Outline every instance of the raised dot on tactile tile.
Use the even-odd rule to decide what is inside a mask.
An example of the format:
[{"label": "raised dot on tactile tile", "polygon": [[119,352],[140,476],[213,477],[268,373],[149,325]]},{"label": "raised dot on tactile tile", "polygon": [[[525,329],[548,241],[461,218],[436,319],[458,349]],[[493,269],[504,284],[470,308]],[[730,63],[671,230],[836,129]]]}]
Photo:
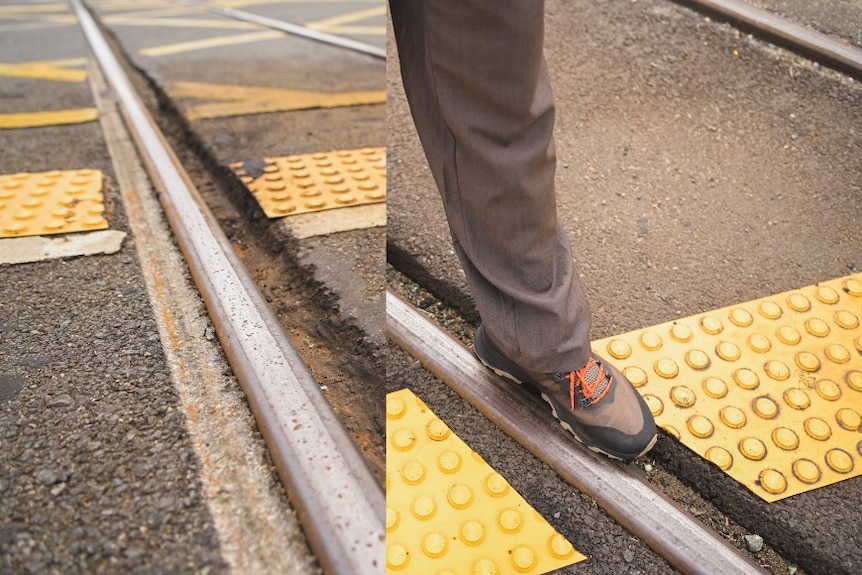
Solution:
[{"label": "raised dot on tactile tile", "polygon": [[764,335],[755,333],[755,334],[750,335],[747,341],[748,347],[753,351],[760,353],[765,353],[771,349],[771,341]]},{"label": "raised dot on tactile tile", "polygon": [[706,333],[710,335],[715,335],[719,333],[723,330],[723,325],[721,321],[713,316],[706,316],[701,319],[700,324],[702,330]]},{"label": "raised dot on tactile tile", "polygon": [[415,434],[409,429],[403,428],[395,431],[395,432],[392,436],[392,442],[393,446],[402,451],[406,451],[412,448],[416,444],[417,438]]},{"label": "raised dot on tactile tile", "polygon": [[714,427],[710,420],[703,416],[699,415],[694,415],[687,420],[687,427],[690,433],[696,437],[701,438],[708,438],[714,433]]},{"label": "raised dot on tactile tile", "polygon": [[628,366],[623,369],[623,373],[628,380],[636,387],[641,387],[647,383],[648,379],[647,374],[641,368],[634,366]]},{"label": "raised dot on tactile tile", "polygon": [[741,351],[737,345],[731,342],[720,342],[716,347],[715,352],[723,360],[731,362],[739,359],[741,355]]},{"label": "raised dot on tactile tile", "polygon": [[812,438],[819,441],[825,441],[831,436],[832,432],[830,427],[827,422],[819,418],[814,417],[804,420],[803,427],[806,433]]},{"label": "raised dot on tactile tile", "polygon": [[820,318],[810,318],[805,323],[805,327],[809,334],[819,337],[826,337],[830,332],[828,324]]},{"label": "raised dot on tactile tile", "polygon": [[764,367],[767,374],[773,379],[777,381],[783,381],[789,378],[790,374],[790,370],[787,365],[780,361],[776,360],[771,360],[766,363]]},{"label": "raised dot on tactile tile", "polygon": [[862,426],[862,416],[857,412],[850,408],[841,408],[836,413],[836,420],[841,427],[849,431],[854,432],[859,431]]},{"label": "raised dot on tactile tile", "polygon": [[696,401],[696,396],[692,390],[685,386],[675,386],[671,389],[670,396],[673,403],[680,407],[687,408],[694,405]]},{"label": "raised dot on tactile tile", "polygon": [[551,555],[559,559],[564,559],[572,555],[575,550],[571,543],[564,537],[560,534],[555,532],[548,540],[548,550],[550,551]]},{"label": "raised dot on tactile tile", "polygon": [[797,345],[801,340],[801,336],[798,330],[790,326],[782,326],[777,330],[776,335],[781,342],[787,345]]},{"label": "raised dot on tactile tile", "polygon": [[719,399],[724,397],[728,391],[726,383],[721,379],[714,377],[708,377],[702,381],[702,388],[707,395],[715,399]]},{"label": "raised dot on tactile tile", "polygon": [[795,450],[799,445],[799,436],[792,430],[785,427],[778,427],[773,430],[771,436],[772,440],[775,445],[780,448],[787,451]]},{"label": "raised dot on tactile tile", "polygon": [[774,469],[765,469],[758,475],[758,482],[763,489],[768,492],[775,495],[783,493],[787,488],[787,480],[781,472]]},{"label": "raised dot on tactile tile", "polygon": [[386,417],[392,419],[397,419],[403,416],[406,412],[406,406],[404,402],[401,398],[393,397],[386,400]]},{"label": "raised dot on tactile tile", "polygon": [[490,496],[494,497],[500,497],[506,494],[509,488],[508,482],[498,473],[494,472],[486,477],[484,483],[485,489]]},{"label": "raised dot on tactile tile", "polygon": [[465,544],[473,546],[480,545],[485,538],[486,532],[485,527],[481,521],[474,519],[472,519],[467,521],[462,525],[459,533],[461,539]]},{"label": "raised dot on tactile tile", "polygon": [[807,392],[798,388],[790,388],[784,391],[783,398],[785,403],[790,407],[794,409],[801,410],[807,409],[810,405],[810,398]]},{"label": "raised dot on tactile tile", "polygon": [[677,440],[681,440],[681,435],[678,429],[671,425],[667,424],[663,424],[659,426],[669,435]]},{"label": "raised dot on tactile tile", "polygon": [[709,356],[703,351],[698,349],[688,350],[685,356],[685,363],[694,369],[701,370],[706,369],[710,364]]},{"label": "raised dot on tactile tile", "polygon": [[498,575],[499,570],[495,562],[487,558],[482,558],[473,563],[472,575]]},{"label": "raised dot on tactile tile", "polygon": [[692,330],[688,326],[681,324],[676,323],[672,325],[670,330],[670,334],[673,339],[678,342],[683,343],[687,342],[691,340],[693,336]]},{"label": "raised dot on tactile tile", "polygon": [[850,295],[857,297],[862,296],[862,281],[852,278],[844,281],[842,286],[845,291]]},{"label": "raised dot on tactile tile", "polygon": [[437,463],[438,467],[443,473],[450,474],[454,473],[460,469],[461,465],[461,456],[455,451],[448,450],[441,453],[438,457]]},{"label": "raised dot on tactile tile", "polygon": [[103,225],[105,223],[105,219],[101,217],[89,217],[91,218],[86,218],[81,222],[83,226],[90,227],[94,227]]},{"label": "raised dot on tactile tile", "polygon": [[751,314],[746,310],[741,308],[734,308],[729,314],[729,318],[731,322],[740,327],[748,327],[753,322],[753,318]]},{"label": "raised dot on tactile tile", "polygon": [[767,319],[777,319],[782,316],[782,311],[781,307],[774,302],[770,301],[763,301],[758,307],[758,311],[760,315]]},{"label": "raised dot on tactile tile", "polygon": [[358,202],[358,200],[353,196],[349,196],[345,197],[336,197],[335,202],[341,205],[350,205]]},{"label": "raised dot on tactile tile", "polygon": [[862,372],[858,371],[852,371],[846,374],[845,381],[850,387],[856,391],[862,391]]},{"label": "raised dot on tactile tile", "polygon": [[530,571],[536,566],[537,560],[535,553],[531,548],[525,545],[521,545],[512,550],[510,557],[512,564],[517,572],[525,573]]},{"label": "raised dot on tactile tile", "polygon": [[758,461],[763,459],[767,453],[766,447],[762,441],[754,437],[747,437],[740,440],[738,447],[741,454],[746,458],[753,461]]},{"label": "raised dot on tactile tile", "polygon": [[413,500],[411,507],[411,511],[416,518],[420,520],[429,520],[435,515],[437,507],[433,498],[427,495],[422,495]]},{"label": "raised dot on tactile tile", "polygon": [[827,465],[833,470],[839,473],[848,473],[853,470],[854,464],[852,456],[844,450],[837,448],[833,448],[826,453],[825,460]]},{"label": "raised dot on tactile tile", "polygon": [[821,366],[819,359],[814,354],[804,351],[797,354],[794,359],[797,366],[801,369],[807,372],[816,372]]},{"label": "raised dot on tactile tile", "polygon": [[391,569],[398,570],[403,569],[407,564],[409,560],[409,553],[406,547],[397,543],[387,547],[386,558],[387,567]]},{"label": "raised dot on tactile tile", "polygon": [[422,547],[423,553],[429,557],[434,558],[442,556],[447,551],[447,539],[442,533],[435,531],[425,535],[422,541]]},{"label": "raised dot on tactile tile", "polygon": [[287,214],[292,212],[296,210],[296,206],[293,204],[287,203],[289,204],[277,204],[274,208],[274,212],[281,214]]},{"label": "raised dot on tactile tile", "polygon": [[449,428],[443,421],[438,418],[433,418],[426,426],[426,433],[431,440],[438,441],[445,440],[451,433]]},{"label": "raised dot on tactile tile", "polygon": [[800,312],[805,312],[809,310],[811,306],[809,299],[802,294],[796,293],[790,295],[787,300],[788,306],[795,311]]},{"label": "raised dot on tactile tile", "polygon": [[832,343],[825,346],[824,352],[828,359],[829,359],[835,363],[841,364],[846,363],[851,360],[851,353],[843,346],[836,343]]},{"label": "raised dot on tactile tile", "polygon": [[649,331],[642,333],[639,339],[641,346],[645,349],[649,351],[654,351],[660,349],[663,343],[661,337],[657,334],[653,332]]},{"label": "raised dot on tactile tile", "polygon": [[651,412],[653,416],[659,416],[663,411],[663,403],[660,398],[654,395],[650,394],[644,394],[643,398]]},{"label": "raised dot on tactile tile", "polygon": [[828,286],[820,286],[817,290],[815,295],[818,300],[825,304],[836,304],[839,300],[839,295],[836,290]]},{"label": "raised dot on tactile tile", "polygon": [[833,316],[836,324],[845,329],[854,329],[859,326],[859,320],[857,316],[848,310],[838,310]]},{"label": "raised dot on tactile tile", "polygon": [[724,406],[719,412],[719,418],[724,424],[733,429],[739,429],[745,426],[747,421],[745,413],[737,407],[733,406]]},{"label": "raised dot on tactile tile", "polygon": [[402,479],[407,483],[413,485],[421,483],[425,477],[425,468],[419,461],[408,461],[401,470]]},{"label": "raised dot on tactile tile", "polygon": [[757,388],[759,385],[759,379],[756,373],[749,369],[745,368],[742,368],[735,371],[732,376],[735,383],[740,387],[744,389],[751,390]]},{"label": "raised dot on tactile tile", "polygon": [[463,509],[467,507],[472,503],[473,497],[472,490],[467,485],[456,483],[451,486],[447,492],[447,500],[451,506],[459,509]]},{"label": "raised dot on tactile tile", "polygon": [[45,230],[54,231],[62,230],[62,229],[68,226],[68,225],[65,221],[58,220],[54,221],[50,221],[43,226]]},{"label": "raised dot on tactile tile", "polygon": [[614,339],[609,342],[607,346],[607,352],[613,357],[617,359],[626,359],[631,355],[632,351],[631,346],[625,341],[618,339]]},{"label": "raised dot on tactile tile", "polygon": [[774,419],[779,413],[779,406],[774,400],[767,396],[762,396],[755,399],[752,403],[752,408],[755,413],[762,418],[767,419]]},{"label": "raised dot on tactile tile", "polygon": [[679,370],[678,366],[671,358],[662,358],[657,361],[654,366],[654,370],[659,376],[668,379],[678,376]]},{"label": "raised dot on tactile tile", "polygon": [[520,512],[513,508],[505,508],[500,513],[498,517],[498,524],[501,530],[507,533],[515,533],[521,529],[523,522],[523,518]]},{"label": "raised dot on tactile tile", "polygon": [[804,483],[809,484],[817,483],[822,476],[821,471],[817,465],[811,460],[803,458],[795,461],[792,465],[792,470],[795,477]]},{"label": "raised dot on tactile tile", "polygon": [[392,531],[397,527],[400,522],[400,516],[398,511],[386,505],[386,531]]},{"label": "raised dot on tactile tile", "polygon": [[835,401],[841,397],[841,389],[839,385],[833,381],[826,379],[822,379],[817,381],[814,387],[818,395],[824,399],[830,401]]},{"label": "raised dot on tactile tile", "polygon": [[706,459],[717,465],[722,470],[726,471],[732,467],[733,463],[733,457],[727,450],[719,446],[713,446],[708,448],[705,453]]}]

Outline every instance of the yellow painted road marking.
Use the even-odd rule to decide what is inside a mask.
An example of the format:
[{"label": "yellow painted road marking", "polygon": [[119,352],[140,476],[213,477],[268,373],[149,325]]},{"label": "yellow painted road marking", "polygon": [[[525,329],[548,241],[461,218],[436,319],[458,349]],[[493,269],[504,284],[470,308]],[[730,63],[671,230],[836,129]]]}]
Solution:
[{"label": "yellow painted road marking", "polygon": [[386,10],[385,6],[382,6],[339,15],[319,21],[307,23],[306,27],[314,30],[345,34],[362,34],[385,35],[385,25],[373,26],[345,26],[345,25],[377,17],[385,16]]},{"label": "yellow painted road marking", "polygon": [[586,559],[559,533],[498,473],[460,439],[408,388],[386,395],[386,435],[387,439],[386,484],[387,573],[424,574],[465,573],[521,573],[539,575]]},{"label": "yellow painted road marking", "polygon": [[644,397],[660,427],[768,502],[862,475],[862,299],[862,273],[593,342],[593,350],[614,359]]},{"label": "yellow painted road marking", "polygon": [[39,4],[33,5],[21,4],[0,6],[0,19],[18,18],[22,14],[60,13],[69,13],[69,5],[65,3],[57,3],[55,4]]},{"label": "yellow painted road marking", "polygon": [[176,99],[217,100],[207,103],[190,105],[185,108],[184,114],[190,120],[318,108],[326,108],[385,103],[386,95],[385,90],[340,93],[336,94],[298,90],[188,82],[177,82],[168,89],[171,97]]},{"label": "yellow painted road marking", "polygon": [[268,40],[281,38],[287,35],[283,32],[274,30],[264,30],[266,31],[253,32],[245,34],[204,39],[195,41],[183,42],[140,50],[140,54],[151,57],[156,57],[175,54],[197,50],[214,48]]},{"label": "yellow painted road marking", "polygon": [[83,109],[22,113],[0,114],[0,129],[13,129],[43,127],[48,126],[84,123],[96,120],[98,117],[98,111],[94,108],[83,108]]},{"label": "yellow painted road marking", "polygon": [[13,237],[43,235],[106,229],[108,224],[104,217],[103,176],[99,170],[84,169],[73,171],[52,171],[40,173],[22,173],[0,176],[0,237]]},{"label": "yellow painted road marking", "polygon": [[249,23],[232,20],[181,18],[128,17],[123,15],[114,15],[112,16],[107,16],[102,20],[107,24],[117,26],[149,26],[161,28],[166,27],[195,28],[230,29],[259,29],[259,26]]},{"label": "yellow painted road marking", "polygon": [[385,148],[366,148],[357,150],[343,150],[265,159],[263,163],[259,162],[236,163],[231,166],[255,198],[268,217],[277,218],[304,213],[384,202],[386,198],[386,177]]},{"label": "yellow painted road marking", "polygon": [[85,70],[74,69],[77,67],[86,65],[87,60],[83,58],[74,58],[61,60],[28,62],[15,64],[0,63],[0,76],[4,76],[72,82],[82,82],[86,80],[87,74]]}]

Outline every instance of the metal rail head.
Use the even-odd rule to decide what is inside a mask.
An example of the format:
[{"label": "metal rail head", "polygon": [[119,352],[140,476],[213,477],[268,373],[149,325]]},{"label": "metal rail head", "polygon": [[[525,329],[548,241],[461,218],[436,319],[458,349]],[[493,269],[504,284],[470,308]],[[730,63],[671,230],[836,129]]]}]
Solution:
[{"label": "metal rail head", "polygon": [[559,428],[547,426],[547,414],[521,390],[505,383],[483,366],[472,353],[403,300],[387,291],[387,332],[389,337],[505,432],[552,468],[569,483],[596,501],[610,516],[660,554],[672,565],[684,573],[709,575],[731,573],[738,575],[764,573],[758,566],[625,466],[595,454],[574,441]]},{"label": "metal rail head", "polygon": [[70,0],[94,55],[119,100],[120,109],[143,162],[156,189],[172,229],[187,260],[232,367],[245,392],[289,496],[297,512],[310,545],[326,573],[351,575],[380,573],[384,551],[384,493],[359,452],[304,365],[211,214],[141,102],[115,55],[81,0]]}]

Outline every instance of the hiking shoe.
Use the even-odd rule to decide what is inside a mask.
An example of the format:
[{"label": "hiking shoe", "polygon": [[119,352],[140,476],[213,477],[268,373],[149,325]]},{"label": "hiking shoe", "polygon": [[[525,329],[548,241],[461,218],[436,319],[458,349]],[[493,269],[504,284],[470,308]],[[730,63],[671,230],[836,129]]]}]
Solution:
[{"label": "hiking shoe", "polygon": [[545,374],[524,369],[507,358],[487,336],[484,326],[480,326],[474,340],[474,350],[481,362],[499,375],[520,383],[530,384],[539,391],[543,399],[551,405],[553,414],[574,437],[591,449],[613,458],[628,462],[649,451],[656,442],[657,436],[655,421],[644,400],[622,373],[597,355],[592,354],[586,366],[571,372]]}]

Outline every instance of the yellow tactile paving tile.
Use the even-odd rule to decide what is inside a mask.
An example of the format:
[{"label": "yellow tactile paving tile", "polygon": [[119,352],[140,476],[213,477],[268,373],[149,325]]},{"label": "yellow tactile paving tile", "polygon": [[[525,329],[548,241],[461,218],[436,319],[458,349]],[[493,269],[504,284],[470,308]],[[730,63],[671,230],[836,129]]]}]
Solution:
[{"label": "yellow tactile paving tile", "polygon": [[660,427],[765,500],[771,502],[862,474],[862,300],[862,273],[592,342],[594,351],[614,359],[646,399]]},{"label": "yellow tactile paving tile", "polygon": [[108,224],[103,215],[105,210],[103,199],[103,176],[99,170],[83,169],[68,171],[57,170],[37,173],[20,173],[0,176],[0,237],[34,236],[106,229]]},{"label": "yellow tactile paving tile", "polygon": [[564,537],[557,532],[497,473],[459,438],[409,389],[387,394],[387,476],[386,480],[387,570],[389,574],[466,575],[543,574],[586,559]]},{"label": "yellow tactile paving tile", "polygon": [[382,202],[386,200],[386,176],[385,147],[343,150],[265,159],[261,174],[256,176],[250,174],[250,163],[235,162],[231,167],[254,196],[268,217],[274,218],[303,213]]}]

